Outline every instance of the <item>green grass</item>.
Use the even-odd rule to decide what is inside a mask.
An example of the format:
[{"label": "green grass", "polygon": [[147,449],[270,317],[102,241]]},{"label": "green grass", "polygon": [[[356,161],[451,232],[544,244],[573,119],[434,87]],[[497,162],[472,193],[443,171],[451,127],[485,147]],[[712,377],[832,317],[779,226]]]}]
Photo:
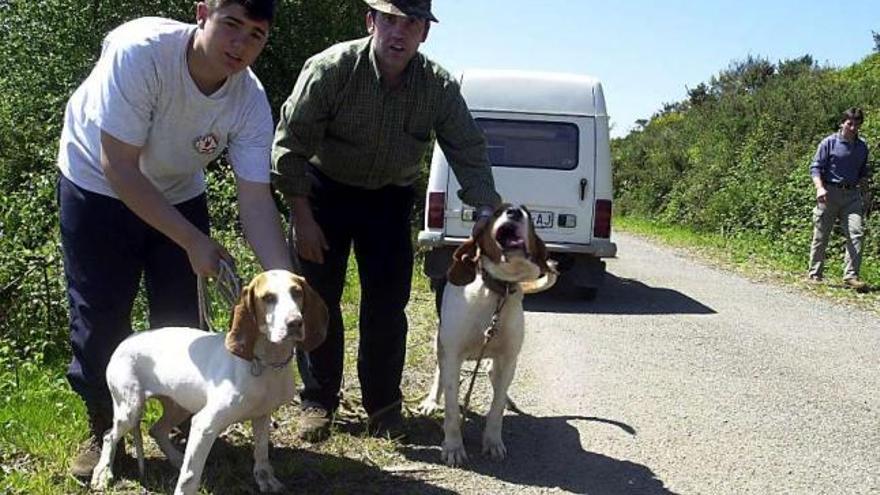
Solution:
[{"label": "green grass", "polygon": [[[860,277],[872,287],[868,293],[857,293],[844,287],[841,281],[830,274],[839,272],[843,262],[842,253],[829,247],[826,265],[826,281],[818,285],[807,284],[805,279],[810,246],[804,246],[804,252],[795,254],[786,252],[765,237],[749,233],[740,233],[734,236],[714,233],[697,232],[680,226],[662,224],[641,218],[628,216],[614,218],[614,225],[621,230],[654,240],[673,247],[683,249],[698,256],[707,262],[718,265],[756,280],[761,280],[806,290],[815,295],[834,301],[849,303],[871,311],[880,312],[880,266],[863,263]],[[871,239],[869,233],[868,242],[878,242]]]},{"label": "green grass", "polygon": [[[16,374],[12,363],[0,363],[0,393],[0,493],[43,494],[89,493],[88,489],[66,474],[67,468],[87,430],[84,406],[70,389],[64,377],[67,363],[57,363],[48,367],[22,362]],[[295,434],[298,407],[294,404],[283,406],[274,417],[279,427],[271,432],[273,449],[270,454],[280,479],[295,479],[297,493],[343,493],[370,491],[369,483],[373,482],[378,493],[384,484],[399,479],[387,469],[405,462],[396,441],[369,437],[364,430],[365,415],[360,407],[360,392],[356,376],[357,329],[360,292],[355,263],[352,256],[342,303],[346,334],[346,351],[344,395],[334,434],[328,441],[315,445],[302,444]],[[420,274],[421,259],[414,266],[413,289],[408,312],[410,324],[407,361],[402,382],[408,410],[426,391],[434,367],[433,344],[436,320],[428,281]],[[215,443],[204,478],[202,493],[238,493],[256,490],[251,474],[252,452],[250,425],[230,428],[222,441]],[[113,484],[111,493],[163,493],[172,491],[177,473],[166,462],[146,434],[147,479],[143,488],[136,478],[136,467],[130,462],[122,479]],[[434,435],[440,431],[434,420],[410,417],[407,429],[417,436]],[[157,418],[161,407],[151,400],[144,423],[144,429]],[[245,258],[238,269],[242,275],[255,273],[253,262]],[[216,324],[222,324],[228,319],[219,311],[215,311]],[[440,438],[431,437],[430,442],[439,444]],[[211,470],[210,463],[221,467]],[[321,483],[309,483],[310,478]],[[313,492],[306,485],[316,487]]]},{"label": "green grass", "polygon": [[66,465],[72,453],[71,445],[78,442],[85,428],[84,407],[68,386],[61,370],[45,370],[33,364],[22,363],[16,373],[8,373],[0,377],[1,392],[0,409],[0,493],[69,493],[77,490],[76,483],[65,476],[64,470],[58,467]]}]

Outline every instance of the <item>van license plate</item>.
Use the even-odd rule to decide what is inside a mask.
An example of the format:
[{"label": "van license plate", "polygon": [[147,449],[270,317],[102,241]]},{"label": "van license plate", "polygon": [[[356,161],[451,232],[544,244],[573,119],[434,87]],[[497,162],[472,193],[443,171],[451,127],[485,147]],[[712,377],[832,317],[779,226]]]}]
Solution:
[{"label": "van license plate", "polygon": [[554,213],[547,211],[531,211],[532,219],[534,223],[535,228],[538,229],[552,228],[554,223]]}]

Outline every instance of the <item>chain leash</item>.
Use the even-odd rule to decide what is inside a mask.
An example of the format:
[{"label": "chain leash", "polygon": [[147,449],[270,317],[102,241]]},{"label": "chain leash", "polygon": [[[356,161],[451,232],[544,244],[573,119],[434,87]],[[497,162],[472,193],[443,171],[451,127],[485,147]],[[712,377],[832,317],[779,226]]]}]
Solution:
[{"label": "chain leash", "polygon": [[491,319],[490,323],[484,331],[484,339],[474,369],[472,373],[470,383],[465,398],[463,408],[463,415],[468,409],[476,377],[488,343],[493,339],[500,329],[500,314],[504,306],[511,291],[511,283],[504,283],[504,292],[499,299]]}]

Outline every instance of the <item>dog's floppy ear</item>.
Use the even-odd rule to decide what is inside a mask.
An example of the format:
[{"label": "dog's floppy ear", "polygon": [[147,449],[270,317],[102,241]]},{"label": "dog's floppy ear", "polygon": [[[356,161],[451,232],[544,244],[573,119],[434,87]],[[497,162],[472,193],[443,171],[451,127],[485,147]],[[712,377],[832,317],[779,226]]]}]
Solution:
[{"label": "dog's floppy ear", "polygon": [[231,327],[225,338],[225,346],[230,353],[248,361],[254,359],[254,345],[259,335],[259,331],[255,314],[254,290],[256,279],[243,289],[239,302],[234,306]]},{"label": "dog's floppy ear", "polygon": [[549,254],[545,244],[535,233],[534,225],[531,223],[529,234],[529,251],[532,262],[536,264],[540,271],[540,276],[538,279],[519,283],[524,294],[530,294],[544,291],[549,289],[554,286],[557,281],[558,276],[558,272],[555,261],[549,259]]},{"label": "dog's floppy ear", "polygon": [[532,254],[532,260],[540,269],[541,274],[553,273],[558,274],[555,266],[548,264],[549,256],[545,243],[534,233],[533,227],[530,231],[530,251]]},{"label": "dog's floppy ear", "polygon": [[303,290],[303,323],[304,337],[302,342],[298,347],[302,350],[308,352],[313,350],[322,344],[326,337],[327,330],[329,319],[329,315],[327,307],[320,295],[308,284],[305,278],[296,276]]},{"label": "dog's floppy ear", "polygon": [[467,285],[475,279],[476,275],[476,264],[480,255],[480,245],[479,240],[485,233],[491,222],[487,218],[482,221],[477,221],[471,236],[461,245],[454,251],[453,256],[452,264],[447,272],[447,278],[450,283],[457,286],[462,286]]},{"label": "dog's floppy ear", "polygon": [[525,206],[522,207],[528,212],[529,220],[529,251],[531,260],[538,266],[542,275],[550,273],[559,275],[554,263],[548,265],[549,254],[545,244],[541,238],[537,236],[531,213]]},{"label": "dog's floppy ear", "polygon": [[476,262],[478,258],[477,249],[477,242],[472,238],[468,238],[462,245],[457,248],[453,254],[453,261],[447,273],[447,278],[450,283],[457,286],[465,286],[472,282],[476,276]]}]

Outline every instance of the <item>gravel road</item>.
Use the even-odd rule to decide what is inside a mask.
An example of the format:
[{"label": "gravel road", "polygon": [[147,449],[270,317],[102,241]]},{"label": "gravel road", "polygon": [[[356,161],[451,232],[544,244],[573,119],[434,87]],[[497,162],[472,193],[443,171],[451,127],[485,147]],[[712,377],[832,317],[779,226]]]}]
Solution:
[{"label": "gravel road", "polygon": [[740,494],[880,494],[880,317],[826,302],[796,290],[758,283],[697,262],[685,253],[655,246],[636,237],[617,234],[618,258],[609,261],[607,283],[594,302],[578,301],[564,291],[553,291],[527,298],[526,340],[511,395],[524,414],[508,412],[503,429],[510,457],[500,464],[479,456],[481,417],[465,426],[465,442],[472,459],[462,470],[440,467],[438,446],[406,446],[406,457],[416,465],[428,466],[418,492],[432,493]]}]

